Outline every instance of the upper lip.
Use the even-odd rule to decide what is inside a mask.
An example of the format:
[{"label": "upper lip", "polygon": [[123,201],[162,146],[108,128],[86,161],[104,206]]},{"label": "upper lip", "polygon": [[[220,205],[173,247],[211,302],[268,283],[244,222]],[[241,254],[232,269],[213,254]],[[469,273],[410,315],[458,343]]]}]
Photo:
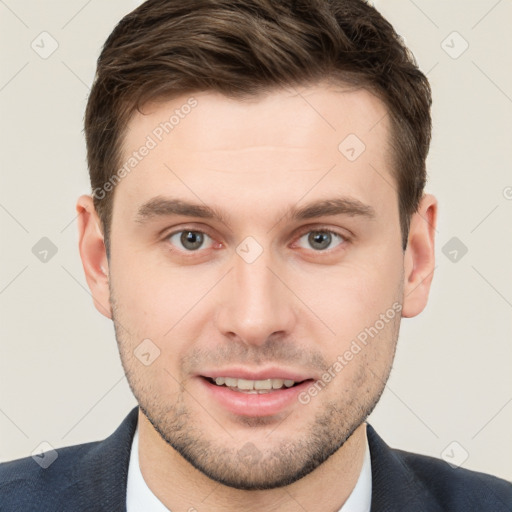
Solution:
[{"label": "upper lip", "polygon": [[312,376],[292,370],[288,369],[274,367],[265,369],[255,370],[245,369],[240,367],[238,368],[228,368],[216,370],[206,370],[200,374],[200,376],[214,379],[218,377],[227,377],[240,379],[253,380],[281,379],[286,380],[293,380],[295,383],[314,378]]}]

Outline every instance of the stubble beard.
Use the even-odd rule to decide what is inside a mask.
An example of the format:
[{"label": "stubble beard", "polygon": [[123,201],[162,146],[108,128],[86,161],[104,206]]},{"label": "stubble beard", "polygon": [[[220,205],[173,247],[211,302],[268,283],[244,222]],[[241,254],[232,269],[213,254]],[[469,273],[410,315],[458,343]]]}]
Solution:
[{"label": "stubble beard", "polygon": [[[185,402],[186,388],[182,388],[175,403],[165,404],[158,400],[158,393],[151,389],[151,382],[145,382],[140,377],[140,363],[133,355],[133,341],[123,337],[125,332],[118,320],[118,310],[111,290],[112,317],[122,364],[130,387],[142,412],[162,439],[195,468],[214,481],[239,490],[269,490],[289,485],[309,474],[341,448],[354,432],[368,417],[379,401],[390,373],[400,326],[400,319],[395,319],[387,335],[392,337],[393,350],[383,375],[378,375],[372,370],[369,358],[363,353],[356,356],[364,358],[359,363],[359,369],[344,388],[356,390],[351,399],[343,399],[348,394],[340,389],[340,400],[326,401],[322,408],[299,434],[293,429],[293,437],[286,430],[286,420],[268,436],[270,443],[265,447],[252,444],[250,432],[244,440],[227,443],[219,442],[219,436],[209,435],[208,429],[200,427],[205,421],[198,421]],[[266,418],[241,418],[239,423],[245,423],[250,428],[260,428],[269,422]],[[211,417],[198,405],[199,414],[208,421]],[[308,415],[308,405],[297,404],[302,408],[299,414]],[[314,400],[322,400],[322,390]],[[372,343],[381,343],[385,340],[377,339]],[[343,371],[336,378],[343,378]],[[229,432],[229,424],[225,430]]]}]

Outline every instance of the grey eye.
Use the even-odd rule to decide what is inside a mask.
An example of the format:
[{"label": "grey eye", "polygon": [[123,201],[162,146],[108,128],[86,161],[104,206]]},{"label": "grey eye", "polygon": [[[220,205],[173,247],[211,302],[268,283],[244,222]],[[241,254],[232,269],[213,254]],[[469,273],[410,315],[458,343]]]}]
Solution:
[{"label": "grey eye", "polygon": [[187,251],[196,251],[201,248],[204,243],[206,239],[212,240],[208,235],[199,231],[187,230],[183,230],[170,235],[169,239],[173,245],[178,245],[178,243]]},{"label": "grey eye", "polygon": [[326,230],[317,230],[315,231],[311,231],[305,234],[299,239],[299,244],[301,240],[306,238],[308,243],[310,247],[317,251],[322,251],[328,248],[336,237],[339,239],[341,244],[345,240],[342,236],[336,233]]}]

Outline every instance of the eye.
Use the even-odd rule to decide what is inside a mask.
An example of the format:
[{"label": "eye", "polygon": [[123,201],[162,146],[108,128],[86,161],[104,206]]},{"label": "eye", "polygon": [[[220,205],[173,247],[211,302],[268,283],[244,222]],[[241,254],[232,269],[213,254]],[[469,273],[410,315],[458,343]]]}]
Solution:
[{"label": "eye", "polygon": [[[187,252],[195,252],[201,248],[205,249],[211,247],[213,242],[212,238],[205,233],[200,231],[190,230],[183,230],[170,234],[167,238],[171,243],[181,249],[177,244],[181,244],[182,248]],[[210,241],[208,247],[202,247],[207,239]]]},{"label": "eye", "polygon": [[344,236],[335,232],[328,230],[322,229],[311,231],[306,233],[299,238],[299,245],[303,247],[300,243],[301,240],[305,239],[307,244],[308,244],[316,251],[324,251],[330,248],[332,249],[331,245],[335,239],[339,241],[338,245],[339,245],[347,240]]}]

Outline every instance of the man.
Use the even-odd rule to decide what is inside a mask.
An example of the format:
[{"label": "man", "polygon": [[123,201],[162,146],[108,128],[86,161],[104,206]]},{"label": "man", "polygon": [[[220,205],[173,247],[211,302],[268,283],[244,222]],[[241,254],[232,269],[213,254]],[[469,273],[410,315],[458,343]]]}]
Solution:
[{"label": "man", "polygon": [[78,198],[80,256],[96,308],[113,321],[122,363],[138,405],[106,441],[60,449],[57,460],[44,470],[30,458],[3,464],[0,469],[1,510],[215,511],[250,510],[373,511],[512,511],[512,484],[489,475],[453,468],[440,460],[390,449],[365,421],[380,398],[391,368],[402,317],[414,317],[425,308],[433,273],[437,200],[424,192],[426,159],[430,140],[430,87],[390,25],[370,6],[359,0],[304,1],[198,0],[191,5],[167,0],[149,0],[122,20],[105,43],[87,107],[85,125],[92,194]]}]

